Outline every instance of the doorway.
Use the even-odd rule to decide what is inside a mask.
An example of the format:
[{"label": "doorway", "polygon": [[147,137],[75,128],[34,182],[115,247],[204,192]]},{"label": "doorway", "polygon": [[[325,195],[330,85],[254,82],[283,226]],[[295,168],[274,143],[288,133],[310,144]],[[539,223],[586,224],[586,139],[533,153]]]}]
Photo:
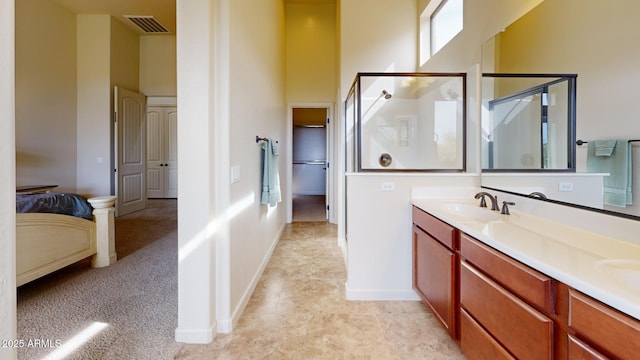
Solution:
[{"label": "doorway", "polygon": [[291,108],[291,173],[291,221],[325,221],[329,220],[330,199],[329,195],[330,183],[330,126],[330,107],[311,107],[301,106]]}]

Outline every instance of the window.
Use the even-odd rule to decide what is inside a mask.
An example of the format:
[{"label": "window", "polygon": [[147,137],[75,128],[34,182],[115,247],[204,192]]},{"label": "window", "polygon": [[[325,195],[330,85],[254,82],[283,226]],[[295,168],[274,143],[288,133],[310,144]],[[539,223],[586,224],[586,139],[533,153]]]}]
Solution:
[{"label": "window", "polygon": [[426,8],[421,16],[420,24],[421,30],[420,50],[421,56],[421,66],[433,55],[441,49],[463,29],[463,0],[432,0]]}]

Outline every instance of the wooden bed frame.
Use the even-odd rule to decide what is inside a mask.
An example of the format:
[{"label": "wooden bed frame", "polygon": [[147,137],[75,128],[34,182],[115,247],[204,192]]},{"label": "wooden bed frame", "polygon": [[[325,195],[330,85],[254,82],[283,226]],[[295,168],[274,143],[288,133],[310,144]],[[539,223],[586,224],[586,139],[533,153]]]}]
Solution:
[{"label": "wooden bed frame", "polygon": [[94,221],[66,215],[43,213],[16,213],[16,281],[19,286],[83,259],[93,255],[92,267],[104,267],[113,264],[117,259],[115,248],[115,196],[105,196],[87,199],[93,208]]}]

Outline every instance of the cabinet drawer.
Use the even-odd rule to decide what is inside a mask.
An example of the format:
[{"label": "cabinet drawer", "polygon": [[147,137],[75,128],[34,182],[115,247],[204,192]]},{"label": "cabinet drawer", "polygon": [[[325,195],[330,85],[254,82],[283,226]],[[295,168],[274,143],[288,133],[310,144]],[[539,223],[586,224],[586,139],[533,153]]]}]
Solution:
[{"label": "cabinet drawer", "polygon": [[494,280],[535,307],[548,314],[554,314],[554,300],[553,283],[552,279],[518,262],[480,242],[464,233],[461,233],[460,240],[460,253],[466,260],[487,274]]},{"label": "cabinet drawer", "polygon": [[460,346],[462,351],[469,360],[482,360],[489,359],[493,360],[508,359],[515,359],[490,335],[463,309],[460,316],[460,329],[461,333],[460,342]]},{"label": "cabinet drawer", "polygon": [[457,250],[455,239],[455,228],[431,215],[414,206],[413,208],[412,215],[413,223],[428,233],[434,238],[450,249]]},{"label": "cabinet drawer", "polygon": [[627,359],[637,358],[640,351],[640,322],[609,307],[598,302],[571,288],[569,292],[569,319],[568,324],[570,328],[576,331],[577,337],[583,340],[599,351],[614,358]]},{"label": "cabinet drawer", "polygon": [[603,355],[599,353],[588,345],[571,335],[568,335],[568,360],[608,360],[608,358]]},{"label": "cabinet drawer", "polygon": [[553,359],[553,321],[542,314],[509,292],[463,260],[460,267],[460,305],[465,310],[515,357],[519,359]]}]

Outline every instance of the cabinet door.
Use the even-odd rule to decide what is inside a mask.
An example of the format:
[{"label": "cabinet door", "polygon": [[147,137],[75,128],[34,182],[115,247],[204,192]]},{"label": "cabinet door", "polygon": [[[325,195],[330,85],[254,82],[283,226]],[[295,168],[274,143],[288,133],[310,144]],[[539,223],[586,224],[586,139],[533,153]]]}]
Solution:
[{"label": "cabinet door", "polygon": [[456,315],[457,303],[454,291],[454,286],[456,263],[456,254],[449,250],[414,224],[413,228],[414,264],[414,274],[413,279],[414,287],[422,299],[445,328],[452,338],[456,338]]}]

